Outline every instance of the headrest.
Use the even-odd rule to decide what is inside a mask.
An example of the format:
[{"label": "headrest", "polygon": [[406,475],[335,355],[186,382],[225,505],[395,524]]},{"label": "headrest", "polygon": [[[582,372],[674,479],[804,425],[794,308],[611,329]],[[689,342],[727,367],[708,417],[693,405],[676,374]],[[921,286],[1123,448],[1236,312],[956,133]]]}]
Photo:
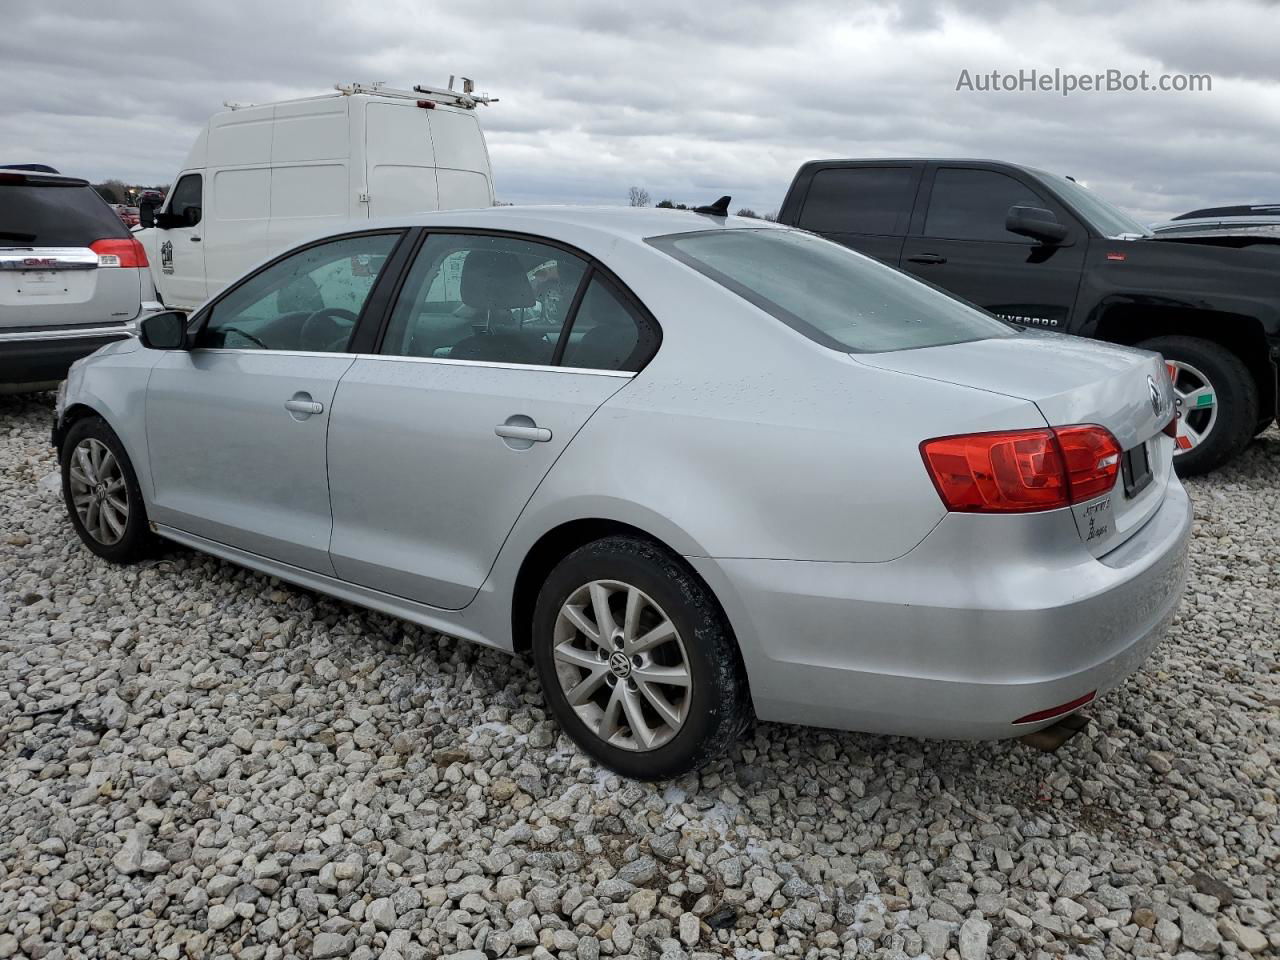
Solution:
[{"label": "headrest", "polygon": [[471,250],[463,262],[461,278],[461,300],[468,306],[483,310],[494,309],[508,309],[532,306],[536,301],[526,273],[515,254],[503,251]]}]

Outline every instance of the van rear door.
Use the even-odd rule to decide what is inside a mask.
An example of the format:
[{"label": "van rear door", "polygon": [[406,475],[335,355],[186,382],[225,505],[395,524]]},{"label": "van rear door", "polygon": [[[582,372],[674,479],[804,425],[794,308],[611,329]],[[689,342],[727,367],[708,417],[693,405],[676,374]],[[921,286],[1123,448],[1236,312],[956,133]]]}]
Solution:
[{"label": "van rear door", "polygon": [[462,209],[494,206],[495,198],[486,143],[477,118],[473,112],[438,108],[431,112],[431,129],[435,152],[440,209]]},{"label": "van rear door", "polygon": [[366,126],[365,153],[370,215],[374,217],[439,210],[435,153],[429,112],[410,102],[402,103],[372,100],[365,107]]}]

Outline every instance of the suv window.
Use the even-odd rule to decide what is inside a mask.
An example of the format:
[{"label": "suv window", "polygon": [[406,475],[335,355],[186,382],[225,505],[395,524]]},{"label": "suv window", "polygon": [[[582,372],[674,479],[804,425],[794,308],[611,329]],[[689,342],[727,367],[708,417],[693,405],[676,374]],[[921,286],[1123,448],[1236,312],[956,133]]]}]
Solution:
[{"label": "suv window", "polygon": [[193,226],[199,223],[202,218],[202,174],[187,174],[180,178],[173,190],[168,212],[175,216],[184,218],[188,226]]},{"label": "suv window", "polygon": [[1015,335],[1009,327],[933,287],[831,241],[797,230],[741,228],[669,235],[646,241],[822,345],[844,352],[879,352],[932,346]]},{"label": "suv window", "polygon": [[1006,216],[1012,205],[1048,206],[1045,200],[1013,177],[994,171],[959,168],[941,168],[936,171],[924,228],[924,235],[935,238],[1031,244],[1034,240],[1011,233],[1005,229]]},{"label": "suv window", "polygon": [[196,347],[321,352],[344,352],[357,320],[379,274],[401,234],[395,233],[345,237],[306,248],[256,273],[217,302],[197,338]]},{"label": "suv window", "polygon": [[98,239],[130,237],[117,213],[84,181],[47,179],[20,174],[0,174],[0,246],[45,247],[86,247]]},{"label": "suv window", "polygon": [[516,238],[467,235],[437,234],[428,237],[417,255],[394,310],[380,351],[387,355],[537,365],[551,365],[570,308],[588,266],[581,258],[549,245]]},{"label": "suv window", "polygon": [[914,182],[914,170],[909,167],[857,167],[825,169],[815,174],[810,185],[798,223],[801,228],[822,233],[851,233],[901,236],[905,234],[912,204],[911,190]]}]

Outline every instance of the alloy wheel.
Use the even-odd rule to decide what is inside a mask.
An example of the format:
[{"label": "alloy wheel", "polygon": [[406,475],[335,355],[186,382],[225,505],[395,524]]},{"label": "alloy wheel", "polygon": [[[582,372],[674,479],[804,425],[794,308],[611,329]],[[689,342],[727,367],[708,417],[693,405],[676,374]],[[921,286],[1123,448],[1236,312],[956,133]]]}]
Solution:
[{"label": "alloy wheel", "polygon": [[86,437],[73,450],[68,474],[72,501],[83,528],[98,543],[108,547],[118,543],[124,535],[129,517],[129,497],[124,475],[119,462],[108,446],[93,437]]},{"label": "alloy wheel", "polygon": [[597,737],[615,747],[635,751],[654,750],[675,738],[687,719],[693,688],[686,649],[676,627],[659,605],[635,586],[614,580],[595,580],[576,589],[561,606],[554,628],[553,655],[559,684],[570,706]]},{"label": "alloy wheel", "polygon": [[1197,368],[1184,361],[1167,360],[1166,364],[1175,393],[1175,407],[1178,415],[1175,457],[1195,448],[1205,441],[1218,420],[1218,405],[1216,393],[1207,376]]}]

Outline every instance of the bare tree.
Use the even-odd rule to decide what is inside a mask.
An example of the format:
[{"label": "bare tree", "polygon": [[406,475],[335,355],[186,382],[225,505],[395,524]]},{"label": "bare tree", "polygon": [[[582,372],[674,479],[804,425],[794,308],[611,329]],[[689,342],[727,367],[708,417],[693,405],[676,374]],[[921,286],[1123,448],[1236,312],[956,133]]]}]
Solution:
[{"label": "bare tree", "polygon": [[629,189],[628,196],[628,201],[630,206],[635,207],[645,207],[650,205],[651,198],[647,190],[637,186],[633,186]]},{"label": "bare tree", "polygon": [[756,211],[750,208],[743,207],[738,210],[736,215],[741,217],[756,218],[760,218]]}]

